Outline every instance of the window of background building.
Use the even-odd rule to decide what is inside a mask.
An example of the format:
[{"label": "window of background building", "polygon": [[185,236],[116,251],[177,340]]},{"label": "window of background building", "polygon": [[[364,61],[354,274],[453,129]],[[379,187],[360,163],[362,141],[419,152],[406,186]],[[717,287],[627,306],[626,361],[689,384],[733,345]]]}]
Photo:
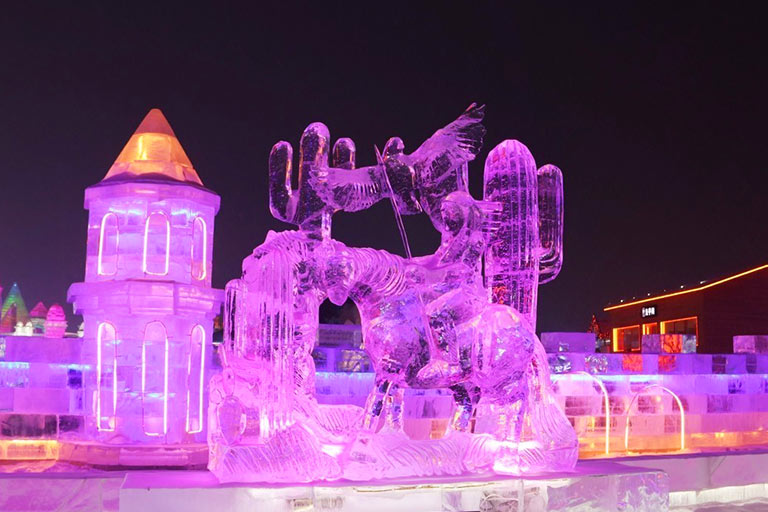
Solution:
[{"label": "window of background building", "polygon": [[668,334],[697,335],[697,317],[691,317],[689,318],[685,318],[661,322],[661,334]]},{"label": "window of background building", "polygon": [[659,324],[657,323],[646,323],[648,324],[643,324],[642,329],[642,334],[645,335],[650,335],[659,334],[660,332]]},{"label": "window of background building", "polygon": [[189,433],[197,433],[202,431],[204,419],[204,408],[205,356],[205,329],[200,325],[196,325],[191,331],[189,343],[189,352],[187,370],[187,380],[186,431]]},{"label": "window of background building", "polygon": [[641,345],[641,330],[639,325],[619,328],[613,329],[614,341],[614,352],[640,351]]},{"label": "window of background building", "polygon": [[117,384],[116,329],[111,323],[103,322],[98,325],[97,338],[97,381],[95,398],[97,427],[98,431],[111,431],[115,429],[117,398]]}]

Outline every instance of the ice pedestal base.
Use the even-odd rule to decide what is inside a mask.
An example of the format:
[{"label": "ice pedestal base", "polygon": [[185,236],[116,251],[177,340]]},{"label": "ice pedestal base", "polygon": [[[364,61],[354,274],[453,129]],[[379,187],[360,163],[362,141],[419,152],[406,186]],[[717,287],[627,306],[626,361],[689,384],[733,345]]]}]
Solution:
[{"label": "ice pedestal base", "polygon": [[281,512],[304,510],[343,512],[352,510],[420,512],[505,511],[660,511],[767,510],[768,504],[768,452],[746,454],[704,454],[624,459],[620,462],[604,461],[581,461],[573,473],[544,475],[540,477],[497,479],[420,479],[383,482],[365,485],[348,483],[314,486],[258,486],[251,484],[220,484],[210,472],[161,470],[121,471],[78,470],[77,466],[62,463],[42,466],[43,462],[0,464],[0,510],[40,511],[44,510],[125,512],[154,510],[194,512],[215,510]]},{"label": "ice pedestal base", "polygon": [[668,509],[668,476],[662,471],[628,467],[609,462],[591,462],[579,466],[576,472],[538,477],[480,480],[438,479],[380,483],[375,485],[352,485],[348,484],[281,487],[258,487],[247,484],[220,486],[211,474],[202,472],[168,473],[142,472],[130,473],[120,491],[120,512],[179,509],[188,512],[217,510],[275,512],[306,510],[344,512],[352,511],[389,512],[396,510],[419,512],[510,511],[556,511],[589,510],[663,511]]},{"label": "ice pedestal base", "polygon": [[159,467],[182,468],[204,468],[208,459],[208,449],[206,444],[192,444],[176,447],[159,445],[155,446],[145,445],[141,446],[131,445],[108,445],[97,443],[75,443],[61,442],[59,449],[59,459],[67,462],[105,468]]}]

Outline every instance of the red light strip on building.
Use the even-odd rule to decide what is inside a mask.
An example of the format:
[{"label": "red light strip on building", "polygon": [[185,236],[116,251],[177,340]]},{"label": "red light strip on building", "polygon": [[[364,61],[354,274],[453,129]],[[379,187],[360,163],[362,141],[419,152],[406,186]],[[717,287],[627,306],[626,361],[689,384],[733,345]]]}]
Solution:
[{"label": "red light strip on building", "polygon": [[620,308],[631,306],[648,302],[667,298],[701,291],[750,274],[763,270],[768,269],[768,264],[766,264],[720,280],[694,288],[652,297],[631,302],[625,304],[621,304],[604,308],[604,311],[608,311]]}]

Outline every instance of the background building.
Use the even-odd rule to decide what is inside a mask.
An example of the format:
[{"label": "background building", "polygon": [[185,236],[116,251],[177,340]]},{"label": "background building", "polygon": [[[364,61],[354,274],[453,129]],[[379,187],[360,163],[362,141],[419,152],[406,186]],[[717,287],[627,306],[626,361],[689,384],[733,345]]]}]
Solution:
[{"label": "background building", "polygon": [[[694,287],[682,287],[676,291],[604,307],[605,321],[600,324],[608,328],[612,334],[612,351],[617,352],[643,352],[643,336],[656,335],[682,335],[676,339],[695,337],[695,351],[710,354],[732,352],[733,337],[739,335],[759,335],[768,334],[768,264],[710,282],[705,281]],[[671,342],[661,349],[665,352],[681,352],[685,348],[672,338]]]}]

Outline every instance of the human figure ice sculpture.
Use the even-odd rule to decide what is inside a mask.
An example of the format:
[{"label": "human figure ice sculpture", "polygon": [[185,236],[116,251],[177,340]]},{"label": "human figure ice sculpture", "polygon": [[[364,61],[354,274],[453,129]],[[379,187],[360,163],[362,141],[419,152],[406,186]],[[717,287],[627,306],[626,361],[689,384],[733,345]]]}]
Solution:
[{"label": "human figure ice sculpture", "polygon": [[[472,106],[459,119],[437,132],[416,151],[406,156],[401,139],[390,139],[375,166],[354,169],[354,144],[343,138],[344,166],[327,167],[328,130],[318,123],[309,126],[302,140],[298,197],[290,189],[290,145],[276,144],[270,159],[272,209],[277,217],[299,224],[299,231],[274,233],[244,263],[243,278],[228,285],[225,372],[211,387],[210,468],[223,480],[303,481],[343,477],[354,479],[489,471],[516,474],[532,470],[565,469],[576,461],[576,436],[549,393],[548,371],[542,348],[527,317],[507,305],[490,303],[483,283],[481,259],[487,246],[505,243],[503,225],[522,223],[538,225],[539,218],[513,218],[505,202],[516,189],[504,181],[503,170],[496,166],[495,178],[506,186],[495,202],[474,201],[467,191],[467,164],[479,151],[483,137],[482,108]],[[340,303],[352,297],[361,312],[366,348],[376,368],[376,388],[371,394],[364,412],[352,406],[319,406],[313,398],[311,352],[317,325],[317,308],[324,298]],[[389,197],[399,215],[426,212],[442,235],[441,246],[433,256],[405,259],[379,250],[352,248],[330,239],[330,219],[333,211],[364,209],[383,197]],[[453,423],[444,439],[425,441],[408,440],[401,427],[403,388],[450,388],[458,405]],[[545,242],[555,247],[560,222],[541,222]],[[538,216],[536,186],[532,187],[534,206],[525,213]],[[529,251],[541,259],[544,251],[532,243]],[[318,138],[323,140],[305,144],[305,137]],[[382,415],[386,418],[384,429],[378,432]],[[514,274],[523,287],[525,276]]]}]

